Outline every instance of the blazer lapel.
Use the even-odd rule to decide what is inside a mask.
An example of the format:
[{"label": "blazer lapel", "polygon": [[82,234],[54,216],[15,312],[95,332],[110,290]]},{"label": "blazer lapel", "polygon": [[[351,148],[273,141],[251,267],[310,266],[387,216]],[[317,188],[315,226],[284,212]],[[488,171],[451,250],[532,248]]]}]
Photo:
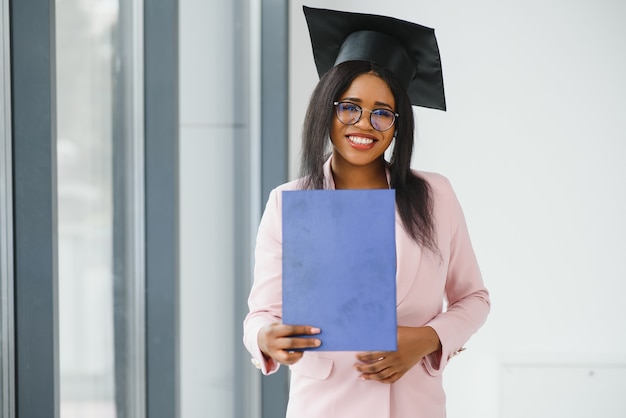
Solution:
[{"label": "blazer lapel", "polygon": [[397,305],[398,307],[407,295],[414,281],[417,279],[419,267],[422,255],[422,248],[406,233],[400,217],[396,210],[396,256],[397,264],[396,269]]}]

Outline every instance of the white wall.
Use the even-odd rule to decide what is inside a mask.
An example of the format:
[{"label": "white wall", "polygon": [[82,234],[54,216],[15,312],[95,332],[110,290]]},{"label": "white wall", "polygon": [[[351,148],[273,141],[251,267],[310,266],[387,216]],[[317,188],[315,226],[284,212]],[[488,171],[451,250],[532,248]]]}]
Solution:
[{"label": "white wall", "polygon": [[[435,28],[442,56],[448,112],[416,108],[418,135],[414,167],[439,172],[450,178],[463,205],[485,280],[492,294],[493,310],[485,327],[470,341],[467,351],[452,362],[445,374],[450,418],[511,416],[512,404],[523,401],[528,405],[527,416],[586,416],[591,406],[600,417],[625,416],[626,401],[622,395],[601,399],[594,394],[626,387],[626,305],[623,301],[626,284],[626,130],[626,3],[617,1],[464,1],[430,2],[418,0],[388,2],[309,0],[307,6],[390,15]],[[300,0],[291,2],[290,55],[290,94],[291,176],[297,173],[301,124],[310,94],[317,78]],[[538,398],[537,393],[553,394]]]},{"label": "white wall", "polygon": [[[626,329],[621,322],[626,316],[626,306],[620,298],[626,291],[626,279],[622,264],[626,250],[626,80],[626,3],[606,0],[568,2],[564,0],[513,2],[428,2],[421,0],[385,2],[309,0],[306,5],[396,16],[435,28],[441,49],[448,106],[447,113],[417,108],[418,139],[414,167],[441,172],[452,180],[465,212],[484,276],[493,298],[493,311],[486,325],[470,342],[468,350],[452,362],[445,374],[450,417],[504,417],[528,395],[540,410],[526,411],[527,416],[540,417],[542,413],[573,417],[572,412],[547,403],[564,399],[575,413],[600,401],[601,389],[626,387]],[[239,261],[232,246],[235,199],[231,174],[241,131],[250,128],[224,110],[235,106],[234,1],[180,0],[181,149],[181,400],[183,417],[234,416],[233,351],[233,324],[224,313],[232,310],[234,264]],[[295,177],[301,124],[308,99],[317,79],[300,1],[291,1],[290,41],[291,175]],[[606,418],[626,409],[624,397],[611,396],[595,412]]]}]

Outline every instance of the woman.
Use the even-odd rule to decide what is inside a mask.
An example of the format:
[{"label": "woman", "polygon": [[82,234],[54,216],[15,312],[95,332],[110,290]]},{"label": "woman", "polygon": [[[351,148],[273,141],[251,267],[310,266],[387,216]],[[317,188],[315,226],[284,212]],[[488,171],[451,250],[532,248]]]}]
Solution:
[{"label": "woman", "polygon": [[[402,71],[360,52],[359,56],[339,52],[345,59],[340,59],[323,75],[312,96],[304,123],[302,173],[300,180],[280,186],[271,193],[258,230],[254,285],[249,298],[250,312],[244,322],[244,341],[253,358],[253,362],[265,375],[275,372],[281,363],[291,367],[291,381],[287,417],[371,417],[376,418],[445,417],[445,398],[440,375],[450,358],[463,350],[463,346],[486,319],[490,304],[473,251],[461,209],[447,180],[440,175],[411,170],[410,165],[413,143],[414,120],[411,104],[415,102],[407,93],[411,80],[402,80]],[[324,342],[314,336],[321,331],[310,324],[282,324],[281,319],[281,242],[281,193],[286,190],[309,189],[376,189],[391,188],[396,189],[397,313],[397,350],[393,352],[340,352],[302,351],[298,349],[322,346]],[[394,143],[389,163],[385,161],[385,152]],[[339,12],[321,11],[320,19],[328,20],[326,14]],[[310,335],[314,338],[300,338],[296,335]],[[444,298],[449,305],[444,311]]]}]

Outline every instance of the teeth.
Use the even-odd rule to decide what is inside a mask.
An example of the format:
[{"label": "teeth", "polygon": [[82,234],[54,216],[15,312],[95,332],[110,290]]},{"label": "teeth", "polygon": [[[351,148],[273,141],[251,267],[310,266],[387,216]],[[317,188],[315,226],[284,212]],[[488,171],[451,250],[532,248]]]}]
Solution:
[{"label": "teeth", "polygon": [[350,136],[348,137],[350,141],[356,144],[365,145],[373,143],[374,141],[373,139],[360,137],[356,136]]}]

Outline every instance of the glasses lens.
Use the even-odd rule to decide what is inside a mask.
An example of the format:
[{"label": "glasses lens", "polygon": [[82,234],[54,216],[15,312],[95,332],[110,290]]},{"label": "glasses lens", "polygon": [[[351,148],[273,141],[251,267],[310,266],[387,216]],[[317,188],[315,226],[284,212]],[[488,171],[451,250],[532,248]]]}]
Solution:
[{"label": "glasses lens", "polygon": [[362,112],[361,108],[357,105],[352,103],[346,102],[341,102],[336,105],[337,112],[337,116],[341,123],[348,125],[356,124],[360,118]]},{"label": "glasses lens", "polygon": [[389,129],[393,126],[395,119],[394,113],[386,109],[376,109],[371,112],[370,119],[372,126],[377,130],[381,131],[385,131]]}]

